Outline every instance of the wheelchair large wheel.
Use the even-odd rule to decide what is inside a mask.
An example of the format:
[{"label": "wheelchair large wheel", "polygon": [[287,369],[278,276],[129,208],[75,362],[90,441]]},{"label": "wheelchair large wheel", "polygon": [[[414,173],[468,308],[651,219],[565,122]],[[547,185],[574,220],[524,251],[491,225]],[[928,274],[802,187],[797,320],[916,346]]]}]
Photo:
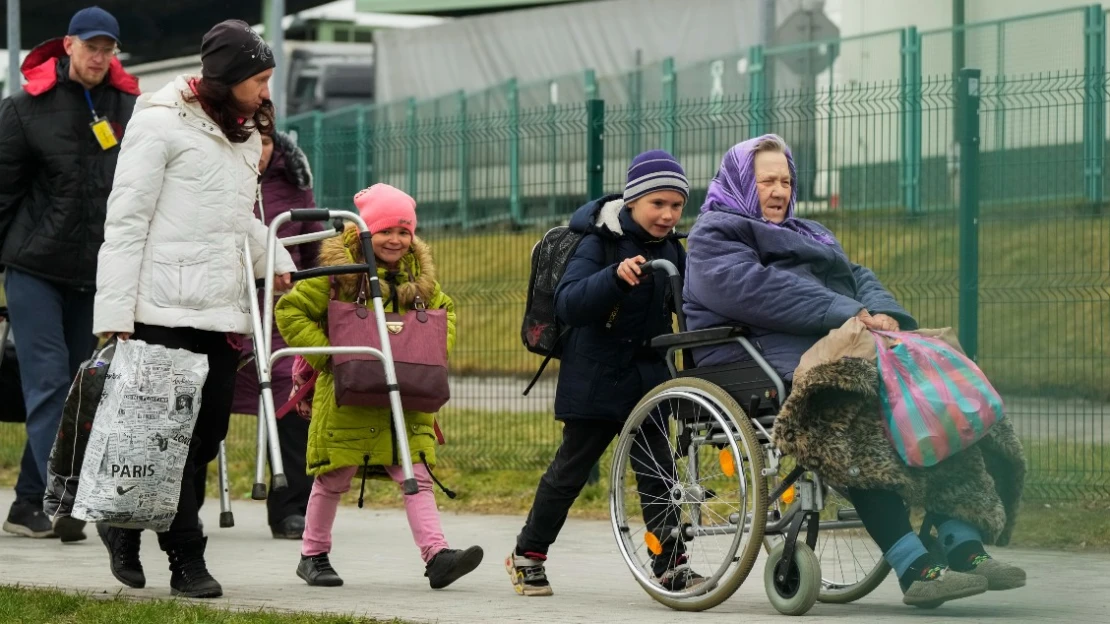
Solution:
[{"label": "wheelchair large wheel", "polygon": [[[610,504],[612,527],[621,554],[637,582],[657,601],[677,610],[698,611],[712,608],[730,597],[748,576],[757,559],[766,521],[766,478],[762,475],[764,451],[745,412],[725,391],[710,382],[694,378],[678,378],[661,384],[642,399],[629,417],[618,439],[610,475]],[[702,583],[685,587],[667,586],[668,575],[659,569],[673,568],[676,562],[705,577]],[[650,528],[644,516],[652,519]]]},{"label": "wheelchair large wheel", "polygon": [[[819,562],[821,574],[821,585],[817,600],[822,603],[845,604],[861,599],[872,592],[886,579],[891,569],[878,546],[859,523],[852,504],[834,488],[823,487],[824,506],[820,514],[821,524],[813,553]],[[765,548],[768,553],[783,542],[781,535],[765,536]],[[793,458],[785,457],[780,460],[779,477],[788,473],[795,465]],[[785,516],[792,500],[769,501],[772,508],[777,507]],[[804,539],[804,530],[799,539]]]}]

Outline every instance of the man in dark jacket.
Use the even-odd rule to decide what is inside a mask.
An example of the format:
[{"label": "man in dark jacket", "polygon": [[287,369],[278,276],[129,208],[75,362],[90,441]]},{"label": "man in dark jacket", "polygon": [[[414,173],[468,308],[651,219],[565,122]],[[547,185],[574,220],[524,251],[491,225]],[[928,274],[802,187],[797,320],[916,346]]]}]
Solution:
[{"label": "man in dark jacket", "polygon": [[35,538],[59,536],[64,541],[84,540],[83,523],[67,517],[55,527],[42,511],[48,457],[57,431],[64,401],[77,367],[95,348],[92,319],[98,252],[102,242],[107,199],[111,190],[119,146],[139,91],[137,79],[125,72],[116,56],[120,39],[117,20],[107,12],[96,7],[81,10],[72,17],[67,36],[48,41],[33,49],[21,66],[28,83],[0,105],[0,263],[6,268],[5,288],[22,374],[22,387],[27,409],[27,441],[16,486],[17,497],[2,528],[8,532]]}]

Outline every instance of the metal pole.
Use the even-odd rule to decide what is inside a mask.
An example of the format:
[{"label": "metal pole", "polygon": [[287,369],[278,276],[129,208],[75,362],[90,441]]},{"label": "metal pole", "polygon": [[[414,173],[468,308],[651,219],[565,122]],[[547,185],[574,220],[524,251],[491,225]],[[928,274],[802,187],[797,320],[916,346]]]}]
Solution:
[{"label": "metal pole", "polygon": [[286,111],[286,96],[287,92],[284,41],[283,17],[285,16],[285,0],[270,0],[269,23],[265,26],[276,64],[271,82],[272,87],[271,95],[277,119],[283,119]]},{"label": "metal pole", "polygon": [[[952,0],[952,39],[951,44],[952,72],[954,87],[958,88],[958,77],[965,64],[966,37],[965,22],[965,0]],[[959,124],[953,124],[954,142],[959,142]],[[960,112],[958,108],[959,104],[959,97],[954,102],[956,107],[955,118],[959,119]]]},{"label": "metal pole", "polygon": [[959,287],[958,314],[959,340],[967,356],[973,361],[977,361],[979,309],[979,195],[978,173],[980,138],[979,106],[980,102],[980,69],[962,69],[959,74],[959,83],[960,117],[957,126],[960,142],[960,199],[958,216],[959,228]]},{"label": "metal pole", "polygon": [[14,94],[21,84],[20,64],[21,46],[20,34],[21,30],[20,13],[20,0],[7,0],[7,42],[9,59],[8,78],[5,87],[5,95]]}]

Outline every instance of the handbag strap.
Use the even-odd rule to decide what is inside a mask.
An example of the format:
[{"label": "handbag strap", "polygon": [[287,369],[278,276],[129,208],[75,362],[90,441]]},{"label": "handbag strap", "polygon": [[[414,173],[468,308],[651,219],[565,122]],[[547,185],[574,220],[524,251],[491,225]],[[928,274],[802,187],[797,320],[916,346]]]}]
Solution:
[{"label": "handbag strap", "polygon": [[312,376],[306,381],[288,401],[275,411],[275,419],[279,420],[287,414],[292,408],[305,399],[308,394],[314,390],[315,383],[319,375],[319,371],[314,371]]},{"label": "handbag strap", "polygon": [[[368,279],[365,275],[360,277],[360,288],[355,303],[365,306],[368,299],[367,294],[367,285]],[[329,296],[331,300],[339,301],[339,296],[338,290],[339,286],[335,276],[329,276]]]}]

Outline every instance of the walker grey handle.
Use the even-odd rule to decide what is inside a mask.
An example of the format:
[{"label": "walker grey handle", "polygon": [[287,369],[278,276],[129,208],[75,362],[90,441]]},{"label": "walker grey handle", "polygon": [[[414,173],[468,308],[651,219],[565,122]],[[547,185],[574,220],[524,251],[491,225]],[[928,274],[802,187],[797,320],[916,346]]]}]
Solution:
[{"label": "walker grey handle", "polygon": [[289,211],[291,221],[297,222],[314,221],[327,221],[331,219],[331,211],[326,209],[295,209]]}]

